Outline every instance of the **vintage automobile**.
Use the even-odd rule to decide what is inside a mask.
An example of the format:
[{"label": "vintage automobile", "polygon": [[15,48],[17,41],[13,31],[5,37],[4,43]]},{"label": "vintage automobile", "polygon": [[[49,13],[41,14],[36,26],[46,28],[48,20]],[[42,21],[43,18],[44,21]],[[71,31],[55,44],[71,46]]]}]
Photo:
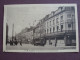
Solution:
[{"label": "vintage automobile", "polygon": [[39,39],[34,39],[34,43],[33,41],[34,46],[39,46],[37,45],[44,46],[46,44],[46,40],[43,38],[37,38]]}]

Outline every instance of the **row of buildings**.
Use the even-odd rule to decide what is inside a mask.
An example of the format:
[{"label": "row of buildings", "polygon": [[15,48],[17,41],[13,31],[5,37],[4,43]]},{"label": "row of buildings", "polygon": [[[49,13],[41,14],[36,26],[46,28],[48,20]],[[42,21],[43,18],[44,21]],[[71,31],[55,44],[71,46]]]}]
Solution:
[{"label": "row of buildings", "polygon": [[47,45],[62,46],[69,46],[67,45],[71,46],[76,45],[76,28],[75,19],[76,21],[75,16],[75,7],[73,6],[60,6],[62,7],[57,7],[59,8],[55,11],[52,11],[51,13],[47,15],[43,18],[40,20],[39,21],[36,26],[28,28],[26,28],[20,32],[20,33],[15,36],[18,41],[20,40],[21,42],[21,39],[23,43],[30,43],[36,45],[45,45],[49,44]]},{"label": "row of buildings", "polygon": [[34,35],[33,38],[34,36],[34,40],[38,39],[39,41],[39,38],[44,38],[42,39],[46,40],[46,45],[48,43],[49,44],[53,44],[54,42],[54,45],[76,45],[76,28],[75,19],[76,21],[75,16],[75,7],[73,6],[65,6],[61,7],[57,7],[59,8],[55,11],[52,11],[51,13],[47,15],[43,18],[41,19],[39,23],[38,23],[34,29],[34,33],[33,31]]}]

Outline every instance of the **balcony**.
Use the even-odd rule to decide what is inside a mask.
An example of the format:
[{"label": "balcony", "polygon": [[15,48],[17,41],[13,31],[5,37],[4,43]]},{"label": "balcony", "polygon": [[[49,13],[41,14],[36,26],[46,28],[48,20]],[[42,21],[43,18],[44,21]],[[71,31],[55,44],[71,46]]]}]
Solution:
[{"label": "balcony", "polygon": [[65,31],[60,31],[52,33],[45,34],[46,37],[54,36],[52,37],[59,36],[70,35],[75,35],[76,33],[76,31],[74,30],[63,30]]}]

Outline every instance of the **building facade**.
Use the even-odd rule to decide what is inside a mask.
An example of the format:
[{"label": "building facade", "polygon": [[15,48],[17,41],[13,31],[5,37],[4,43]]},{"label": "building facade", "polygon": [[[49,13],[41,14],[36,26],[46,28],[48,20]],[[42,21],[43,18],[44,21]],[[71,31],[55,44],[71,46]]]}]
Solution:
[{"label": "building facade", "polygon": [[[77,37],[75,36],[75,31],[76,29],[75,29],[75,8],[74,7],[59,7],[57,10],[48,15],[47,20],[45,21],[46,23],[45,25],[46,25],[46,36],[49,38],[50,37],[50,39],[54,37],[55,39],[57,38],[57,41],[58,41],[58,37],[60,39],[61,38],[62,41],[62,38],[64,38],[65,39],[65,36],[66,38],[70,38],[64,41],[64,44],[67,45],[69,43],[69,45],[72,43],[72,41],[74,41],[76,39],[72,37]],[[72,36],[73,34],[74,36]],[[71,39],[70,41],[69,39]],[[53,36],[51,37],[51,36]],[[61,38],[61,37],[63,37]],[[72,40],[72,39],[74,39]],[[70,37],[71,36],[71,37]],[[71,38],[72,38],[72,39]],[[69,41],[68,40],[69,40]],[[57,43],[57,42],[56,42]]]},{"label": "building facade", "polygon": [[[39,27],[35,28],[35,31],[37,30],[39,33],[38,34],[40,33],[40,39],[42,37],[43,38],[47,41],[48,41],[50,46],[50,44],[53,45],[54,43],[55,46],[60,45],[65,45],[63,46],[71,45],[69,46],[74,45],[76,45],[76,28],[75,19],[76,21],[75,16],[75,9],[72,5],[71,7],[69,6],[65,6],[61,7],[57,7],[59,8],[55,11],[54,11],[47,15],[42,19],[40,21],[37,26]],[[36,34],[36,36],[37,37],[38,36],[36,33],[38,33],[36,32],[33,34],[35,35]]]}]

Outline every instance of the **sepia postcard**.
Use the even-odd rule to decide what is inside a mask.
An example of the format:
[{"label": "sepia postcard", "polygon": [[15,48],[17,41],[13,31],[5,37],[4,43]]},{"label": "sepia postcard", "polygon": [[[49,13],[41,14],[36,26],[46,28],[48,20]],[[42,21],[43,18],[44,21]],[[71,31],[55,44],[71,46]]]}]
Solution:
[{"label": "sepia postcard", "polygon": [[78,26],[78,21],[77,8],[77,4],[16,4],[12,5],[4,5],[4,21],[3,26],[4,24],[3,29],[3,52],[44,52],[42,53],[49,52],[79,52],[79,43]]}]

